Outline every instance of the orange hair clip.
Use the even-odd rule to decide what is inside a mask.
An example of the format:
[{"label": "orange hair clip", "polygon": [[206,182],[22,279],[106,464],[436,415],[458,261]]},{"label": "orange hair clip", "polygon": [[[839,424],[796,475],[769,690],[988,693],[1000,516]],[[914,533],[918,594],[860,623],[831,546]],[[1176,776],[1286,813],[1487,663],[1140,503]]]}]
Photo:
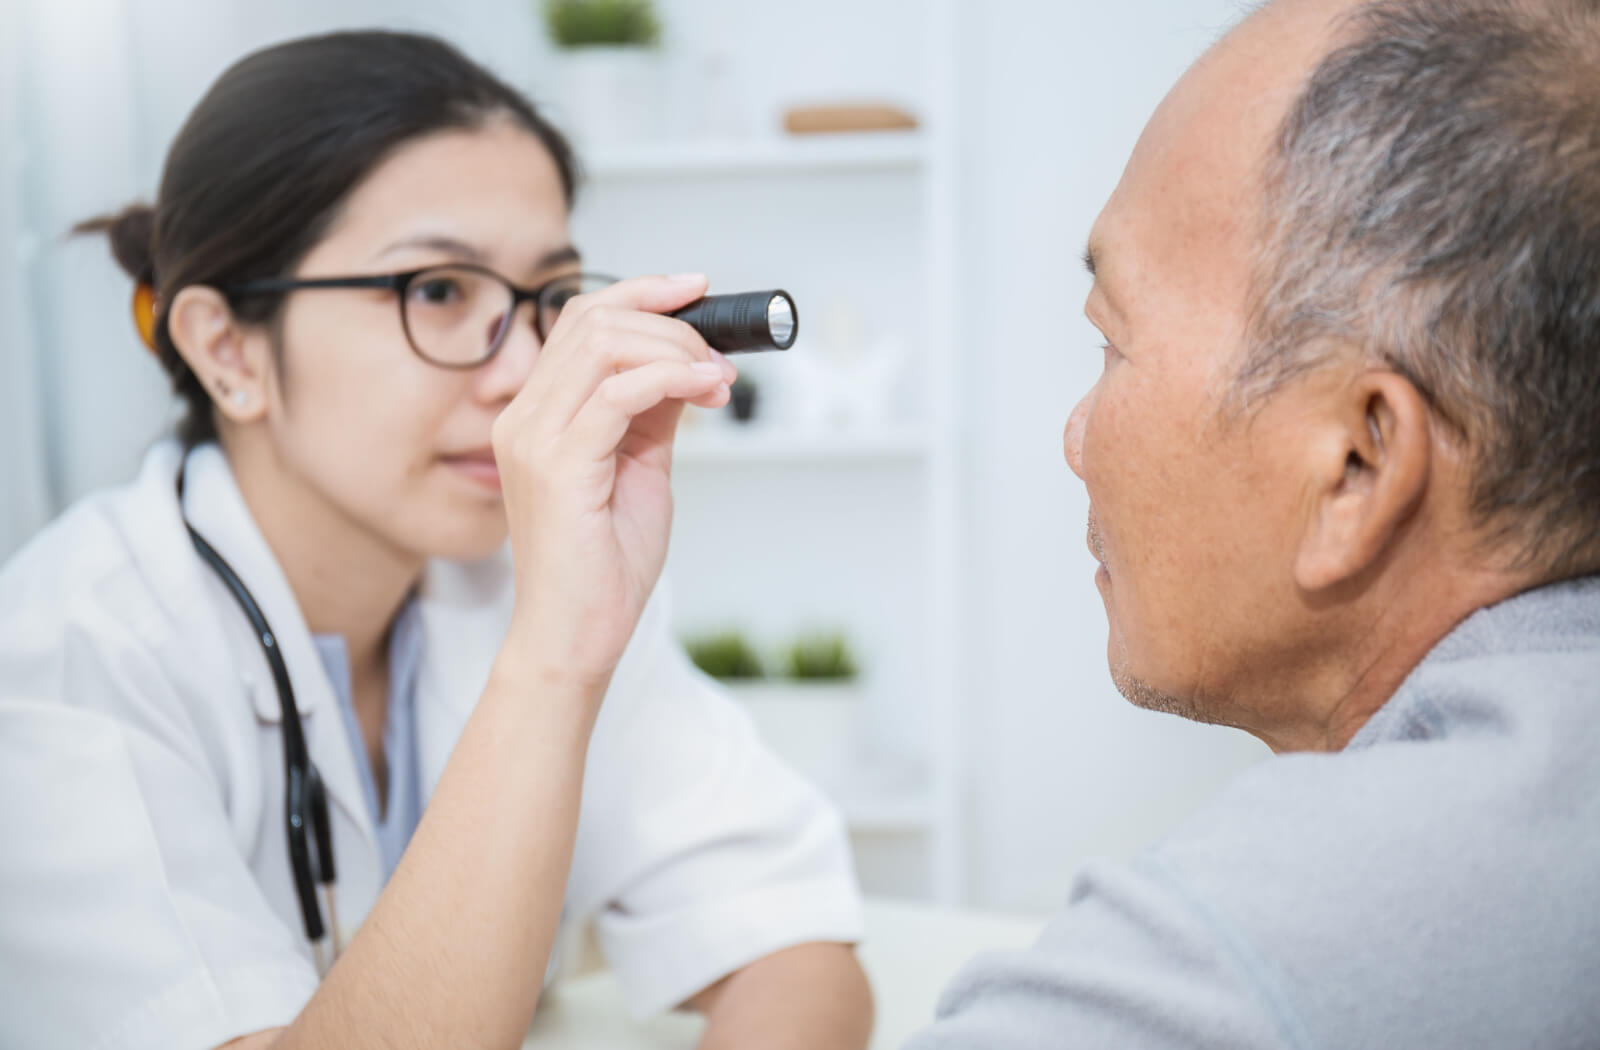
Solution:
[{"label": "orange hair clip", "polygon": [[155,337],[156,294],[152,285],[141,281],[135,286],[131,306],[132,316],[139,335],[144,344],[153,354],[157,352]]}]

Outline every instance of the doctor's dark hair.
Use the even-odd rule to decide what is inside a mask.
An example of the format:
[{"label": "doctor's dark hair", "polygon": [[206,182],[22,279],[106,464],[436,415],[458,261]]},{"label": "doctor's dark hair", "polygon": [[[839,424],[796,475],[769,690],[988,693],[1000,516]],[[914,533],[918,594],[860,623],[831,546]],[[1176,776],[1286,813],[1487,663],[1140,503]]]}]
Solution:
[{"label": "doctor's dark hair", "polygon": [[[195,107],[169,149],[155,205],[140,205],[80,224],[75,233],[105,232],[121,268],[156,290],[155,352],[185,407],[177,432],[187,448],[217,438],[211,396],[175,349],[166,324],[165,307],[182,288],[288,275],[329,229],[348,195],[396,148],[421,135],[508,120],[537,137],[557,164],[567,207],[572,207],[578,179],[577,161],[566,139],[519,93],[445,42],[429,36],[385,31],[357,31],[302,38],[253,52],[226,70]],[[274,323],[282,303],[282,295],[229,298],[235,317],[247,324]]]},{"label": "doctor's dark hair", "polygon": [[1600,568],[1600,38],[1600,4],[1593,0],[1383,0],[1356,8],[1339,43],[1311,73],[1280,129],[1266,168],[1265,235],[1249,349],[1238,389],[1247,404],[1340,354],[1359,354],[1410,379],[1470,458],[1470,509],[1496,554],[1510,553],[1512,566],[1551,580]]}]

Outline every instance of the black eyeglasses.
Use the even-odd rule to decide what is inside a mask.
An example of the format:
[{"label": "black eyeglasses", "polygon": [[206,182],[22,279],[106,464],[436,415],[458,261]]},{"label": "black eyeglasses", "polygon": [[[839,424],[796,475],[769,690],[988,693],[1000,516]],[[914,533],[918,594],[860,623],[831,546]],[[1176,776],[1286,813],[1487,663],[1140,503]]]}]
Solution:
[{"label": "black eyeglasses", "polygon": [[257,279],[229,285],[221,289],[231,297],[277,294],[306,289],[385,289],[397,292],[402,325],[411,347],[420,358],[441,367],[456,369],[475,368],[496,355],[510,330],[512,319],[523,302],[534,302],[534,328],[542,341],[547,338],[563,308],[573,297],[614,284],[615,277],[583,273],[563,275],[532,289],[521,288],[488,268],[466,263],[453,263],[386,275],[300,279]]}]

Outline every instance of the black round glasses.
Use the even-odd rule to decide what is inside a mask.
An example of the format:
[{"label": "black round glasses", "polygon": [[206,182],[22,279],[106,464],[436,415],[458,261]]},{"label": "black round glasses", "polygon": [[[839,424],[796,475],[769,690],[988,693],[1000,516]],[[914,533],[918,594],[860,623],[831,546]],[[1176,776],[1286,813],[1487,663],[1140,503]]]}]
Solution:
[{"label": "black round glasses", "polygon": [[498,352],[511,328],[512,320],[523,302],[534,303],[533,324],[541,341],[547,339],[565,305],[574,297],[614,284],[617,278],[591,273],[564,274],[534,288],[521,288],[491,269],[468,263],[450,263],[385,275],[297,279],[275,278],[252,280],[224,286],[223,291],[230,296],[270,295],[308,289],[386,289],[397,293],[403,329],[413,351],[425,361],[444,368],[469,369],[487,362]]}]

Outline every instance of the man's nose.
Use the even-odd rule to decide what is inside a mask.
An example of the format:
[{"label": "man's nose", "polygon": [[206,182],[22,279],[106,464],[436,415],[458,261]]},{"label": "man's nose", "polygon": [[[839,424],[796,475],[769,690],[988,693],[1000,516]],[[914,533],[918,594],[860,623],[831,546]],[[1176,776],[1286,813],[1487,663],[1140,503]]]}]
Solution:
[{"label": "man's nose", "polygon": [[1082,462],[1084,427],[1093,393],[1092,388],[1074,407],[1068,419],[1065,429],[1063,439],[1065,457],[1070,469],[1081,479],[1085,476]]}]

